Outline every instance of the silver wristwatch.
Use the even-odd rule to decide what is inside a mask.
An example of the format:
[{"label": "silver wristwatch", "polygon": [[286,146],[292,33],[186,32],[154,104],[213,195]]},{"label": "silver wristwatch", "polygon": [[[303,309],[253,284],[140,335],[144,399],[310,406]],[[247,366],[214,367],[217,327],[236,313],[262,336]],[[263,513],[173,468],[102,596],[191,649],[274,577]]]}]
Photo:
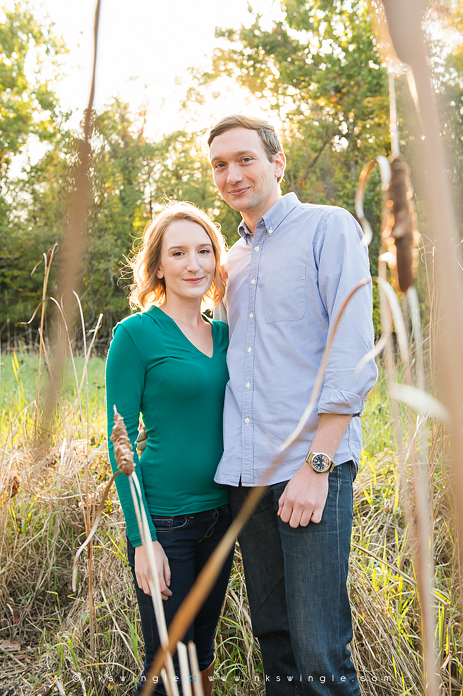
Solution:
[{"label": "silver wristwatch", "polygon": [[316,452],[309,452],[305,460],[312,468],[316,473],[321,473],[330,472],[334,469],[335,463],[329,456],[324,453]]}]

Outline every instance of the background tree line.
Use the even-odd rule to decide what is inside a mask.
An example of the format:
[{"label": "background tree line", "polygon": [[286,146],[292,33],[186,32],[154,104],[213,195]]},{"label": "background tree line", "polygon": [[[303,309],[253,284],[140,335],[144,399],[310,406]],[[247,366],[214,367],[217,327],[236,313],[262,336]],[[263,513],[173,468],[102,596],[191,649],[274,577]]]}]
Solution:
[{"label": "background tree line", "polygon": [[[338,0],[282,0],[285,19],[264,30],[261,17],[255,14],[248,26],[216,30],[222,46],[213,53],[209,72],[194,73],[184,108],[203,102],[221,80],[234,80],[259,98],[281,128],[288,164],[282,192],[294,191],[303,202],[341,205],[353,212],[356,184],[363,165],[376,154],[390,154],[387,71],[380,60],[372,33],[367,4],[361,0],[344,1]],[[38,323],[32,322],[32,332],[19,323],[29,320],[41,300],[43,271],[42,254],[60,241],[67,217],[68,197],[73,185],[72,173],[81,135],[69,128],[69,114],[62,113],[51,82],[37,68],[34,81],[26,77],[25,62],[31,51],[41,55],[58,70],[65,45],[48,27],[39,25],[27,7],[17,4],[0,25],[0,295],[0,336],[3,343],[33,335]],[[127,286],[131,279],[122,270],[125,261],[157,207],[166,199],[188,200],[205,209],[219,223],[230,245],[235,239],[239,216],[221,201],[213,184],[205,148],[205,132],[176,131],[155,142],[144,135],[144,113],[133,113],[128,105],[116,99],[103,110],[93,114],[91,185],[92,203],[83,276],[80,294],[87,328],[91,329],[101,311],[104,315],[101,339],[108,342],[113,325],[128,313]],[[462,1],[436,2],[432,6],[431,36],[434,47],[433,67],[443,115],[443,134],[449,145],[450,173],[458,202],[463,180],[463,100]],[[17,155],[26,152],[32,141],[45,143],[43,157],[13,176],[11,165]],[[381,192],[373,180],[367,191],[366,212],[376,230],[381,214]],[[419,145],[419,134],[407,131],[401,122],[402,147],[413,162],[413,144]],[[51,270],[49,293],[54,294],[60,261],[59,247]],[[376,234],[370,249],[372,273],[376,273],[380,240]],[[442,39],[450,46],[443,54]]]}]

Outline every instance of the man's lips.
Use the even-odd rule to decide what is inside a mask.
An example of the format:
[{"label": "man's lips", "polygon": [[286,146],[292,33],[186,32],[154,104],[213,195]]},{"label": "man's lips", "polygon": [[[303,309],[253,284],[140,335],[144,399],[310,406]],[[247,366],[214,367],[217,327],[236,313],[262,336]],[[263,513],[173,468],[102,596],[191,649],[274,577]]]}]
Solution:
[{"label": "man's lips", "polygon": [[231,196],[238,196],[242,195],[247,192],[250,188],[251,187],[246,187],[244,188],[230,190],[229,193]]}]

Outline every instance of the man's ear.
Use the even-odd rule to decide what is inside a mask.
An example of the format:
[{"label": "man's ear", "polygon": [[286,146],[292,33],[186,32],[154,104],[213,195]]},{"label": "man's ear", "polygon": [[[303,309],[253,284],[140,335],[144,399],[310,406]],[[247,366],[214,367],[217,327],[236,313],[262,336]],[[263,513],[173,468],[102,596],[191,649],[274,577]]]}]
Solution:
[{"label": "man's ear", "polygon": [[285,156],[283,152],[280,152],[275,155],[274,163],[274,167],[275,177],[279,180],[281,180],[284,174],[285,169],[286,165],[286,160]]}]

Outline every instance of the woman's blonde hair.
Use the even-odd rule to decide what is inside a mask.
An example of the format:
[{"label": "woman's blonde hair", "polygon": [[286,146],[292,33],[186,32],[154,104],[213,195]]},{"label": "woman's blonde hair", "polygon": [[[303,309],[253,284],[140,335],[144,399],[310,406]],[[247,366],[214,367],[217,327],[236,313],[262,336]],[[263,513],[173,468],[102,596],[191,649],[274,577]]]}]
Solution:
[{"label": "woman's blonde hair", "polygon": [[129,302],[132,308],[139,307],[143,310],[153,305],[160,305],[165,300],[166,294],[165,278],[158,278],[156,274],[160,264],[162,245],[164,233],[172,222],[180,220],[187,220],[198,224],[205,230],[211,241],[215,258],[215,272],[213,281],[208,291],[203,298],[203,304],[205,308],[213,308],[220,304],[224,295],[225,289],[224,271],[222,265],[225,248],[225,242],[218,225],[213,222],[206,213],[191,203],[183,202],[168,203],[164,208],[152,221],[144,231],[142,246],[138,253],[128,262],[133,270],[135,286],[129,296]]}]

